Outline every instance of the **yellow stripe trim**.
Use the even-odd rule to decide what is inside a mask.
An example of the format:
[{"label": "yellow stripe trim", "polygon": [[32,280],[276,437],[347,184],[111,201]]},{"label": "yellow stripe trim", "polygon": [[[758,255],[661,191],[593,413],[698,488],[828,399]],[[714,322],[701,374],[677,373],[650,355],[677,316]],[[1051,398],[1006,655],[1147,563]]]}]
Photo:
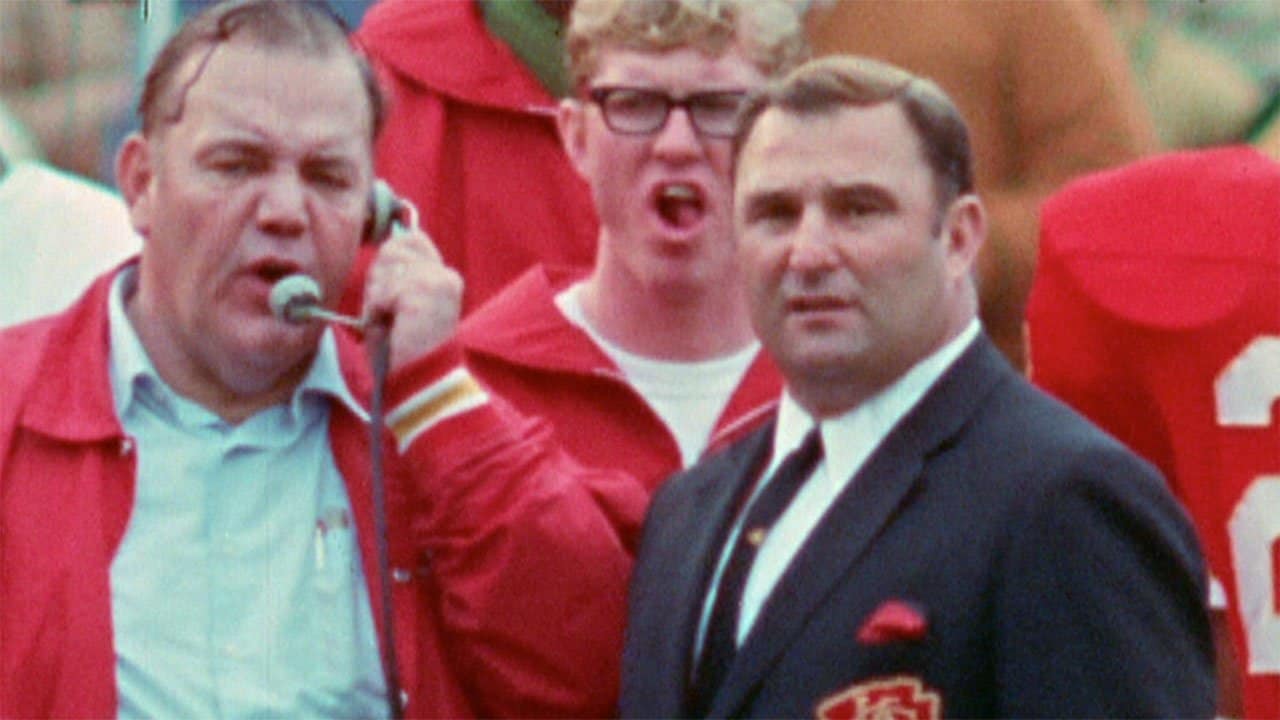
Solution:
[{"label": "yellow stripe trim", "polygon": [[401,442],[418,428],[428,424],[437,416],[443,414],[452,405],[457,404],[483,393],[482,389],[472,377],[460,378],[457,385],[444,391],[437,397],[425,402],[419,407],[412,410],[391,425],[391,430]]}]

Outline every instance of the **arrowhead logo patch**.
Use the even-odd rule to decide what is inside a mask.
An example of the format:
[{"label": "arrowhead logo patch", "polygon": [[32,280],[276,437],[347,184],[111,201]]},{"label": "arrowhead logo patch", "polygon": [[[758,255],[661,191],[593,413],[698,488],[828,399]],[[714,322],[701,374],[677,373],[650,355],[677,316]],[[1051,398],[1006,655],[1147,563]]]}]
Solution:
[{"label": "arrowhead logo patch", "polygon": [[942,714],[942,703],[940,695],[935,691],[928,689],[919,678],[907,676],[895,676],[856,684],[823,700],[817,707],[816,716],[821,720],[930,720],[940,718]]}]

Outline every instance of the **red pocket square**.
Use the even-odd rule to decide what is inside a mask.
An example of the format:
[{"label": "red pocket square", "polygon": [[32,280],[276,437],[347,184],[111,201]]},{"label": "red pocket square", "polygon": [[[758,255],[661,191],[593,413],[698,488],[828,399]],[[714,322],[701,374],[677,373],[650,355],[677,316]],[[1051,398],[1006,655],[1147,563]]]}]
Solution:
[{"label": "red pocket square", "polygon": [[860,643],[872,645],[901,641],[909,641],[923,639],[927,632],[927,621],[920,609],[911,603],[900,600],[889,600],[880,605],[871,615],[858,631],[856,637]]}]

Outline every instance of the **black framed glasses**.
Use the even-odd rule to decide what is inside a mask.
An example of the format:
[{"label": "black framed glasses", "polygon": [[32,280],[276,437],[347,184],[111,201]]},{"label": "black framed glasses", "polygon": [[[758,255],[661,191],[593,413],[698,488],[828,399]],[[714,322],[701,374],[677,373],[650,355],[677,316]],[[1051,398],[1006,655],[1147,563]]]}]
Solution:
[{"label": "black framed glasses", "polygon": [[737,129],[737,117],[748,93],[743,90],[724,90],[697,92],[678,97],[651,88],[620,86],[602,86],[590,89],[587,94],[590,100],[600,107],[605,123],[613,132],[630,135],[647,135],[660,131],[665,125],[673,108],[684,108],[695,130],[706,137],[731,138]]}]

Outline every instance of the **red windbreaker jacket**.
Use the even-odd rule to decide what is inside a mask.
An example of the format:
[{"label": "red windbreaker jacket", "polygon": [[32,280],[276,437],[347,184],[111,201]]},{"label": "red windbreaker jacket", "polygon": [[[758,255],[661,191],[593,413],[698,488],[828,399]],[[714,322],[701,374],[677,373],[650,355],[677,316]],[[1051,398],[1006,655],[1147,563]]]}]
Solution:
[{"label": "red windbreaker jacket", "polygon": [[[500,401],[492,399],[419,430],[402,455],[387,441],[388,512],[398,659],[410,716],[604,716],[614,711],[630,556],[647,497],[634,478],[585,468],[551,446],[545,425],[523,419]],[[108,567],[129,522],[136,464],[134,445],[115,416],[108,375],[107,275],[67,312],[0,332],[0,700],[2,717],[112,717],[117,703]],[[353,506],[364,568],[375,568],[367,425],[335,402],[329,436]],[[406,408],[460,365],[459,349],[451,344],[395,372],[386,387],[389,417]],[[362,349],[351,336],[338,332],[339,357],[354,396],[367,399],[371,384]],[[375,618],[382,619],[375,577],[368,577]],[[411,423],[424,414],[409,412]]]}]

